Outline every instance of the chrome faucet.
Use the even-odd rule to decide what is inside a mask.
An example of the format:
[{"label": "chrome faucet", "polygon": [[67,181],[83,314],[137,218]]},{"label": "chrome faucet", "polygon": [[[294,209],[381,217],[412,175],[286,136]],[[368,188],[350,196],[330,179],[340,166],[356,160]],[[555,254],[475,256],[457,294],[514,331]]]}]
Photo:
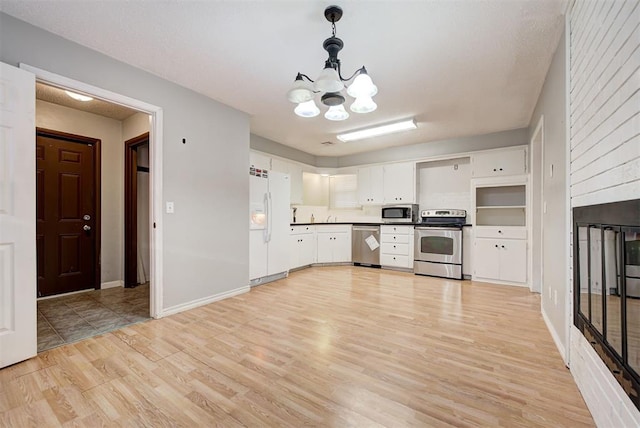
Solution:
[{"label": "chrome faucet", "polygon": [[330,221],[331,215],[329,215],[325,221],[325,223],[329,223]]}]

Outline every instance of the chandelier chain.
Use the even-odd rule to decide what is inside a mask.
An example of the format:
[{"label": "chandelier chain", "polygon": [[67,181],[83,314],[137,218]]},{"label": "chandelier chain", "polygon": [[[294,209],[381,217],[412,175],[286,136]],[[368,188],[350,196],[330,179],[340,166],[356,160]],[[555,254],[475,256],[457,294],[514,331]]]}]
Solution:
[{"label": "chandelier chain", "polygon": [[336,28],[335,21],[332,20],[332,37],[335,37],[336,35]]}]

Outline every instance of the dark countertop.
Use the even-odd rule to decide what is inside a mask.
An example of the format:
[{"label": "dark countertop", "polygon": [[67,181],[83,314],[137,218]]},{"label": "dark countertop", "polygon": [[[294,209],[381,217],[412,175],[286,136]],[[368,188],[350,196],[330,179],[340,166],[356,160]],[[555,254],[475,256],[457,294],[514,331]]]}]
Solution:
[{"label": "dark countertop", "polygon": [[[344,225],[367,226],[379,226],[383,225],[392,226],[429,226],[422,223],[406,223],[398,222],[394,223],[360,222],[331,222],[327,223],[319,222],[313,223],[291,223],[290,226],[299,226],[336,225]],[[469,227],[474,226],[471,224],[464,224],[463,227]]]}]

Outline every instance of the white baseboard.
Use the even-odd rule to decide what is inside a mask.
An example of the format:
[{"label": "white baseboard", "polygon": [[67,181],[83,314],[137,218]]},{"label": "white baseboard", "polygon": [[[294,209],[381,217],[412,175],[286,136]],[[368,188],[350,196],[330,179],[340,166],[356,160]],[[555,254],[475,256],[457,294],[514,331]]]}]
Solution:
[{"label": "white baseboard", "polygon": [[565,346],[561,342],[556,330],[553,326],[548,317],[543,306],[541,309],[541,313],[544,321],[560,354],[565,365],[568,365],[567,354]]},{"label": "white baseboard", "polygon": [[231,297],[251,291],[249,285],[214,295],[189,302],[173,306],[162,310],[157,318],[160,318],[178,313],[188,310]]},{"label": "white baseboard", "polygon": [[101,283],[101,289],[107,289],[111,288],[124,287],[124,281],[120,280],[115,280],[117,281],[112,281]]}]

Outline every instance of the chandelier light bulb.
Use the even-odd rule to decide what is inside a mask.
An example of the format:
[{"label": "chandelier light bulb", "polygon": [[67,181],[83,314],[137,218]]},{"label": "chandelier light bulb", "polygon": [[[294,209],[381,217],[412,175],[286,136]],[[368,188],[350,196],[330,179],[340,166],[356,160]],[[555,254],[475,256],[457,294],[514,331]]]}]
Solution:
[{"label": "chandelier light bulb", "polygon": [[367,113],[375,111],[377,109],[377,105],[370,96],[362,96],[357,98],[351,105],[350,110],[356,113]]},{"label": "chandelier light bulb", "polygon": [[309,101],[309,100],[313,99],[314,95],[311,83],[304,80],[300,78],[301,79],[296,79],[292,87],[287,94],[287,98],[292,102],[297,104]]},{"label": "chandelier light bulb", "polygon": [[319,108],[318,108],[313,99],[305,102],[299,103],[297,107],[294,110],[295,114],[301,117],[309,118],[317,116],[320,112]]},{"label": "chandelier light bulb", "polygon": [[349,117],[349,113],[345,110],[343,105],[341,104],[339,105],[331,106],[328,111],[324,115],[326,119],[334,121],[340,121],[345,120]]},{"label": "chandelier light bulb", "polygon": [[372,97],[377,94],[377,87],[373,83],[371,78],[365,72],[361,72],[354,80],[352,84],[348,87],[347,92],[349,95],[355,98],[366,97]]},{"label": "chandelier light bulb", "polygon": [[338,92],[344,88],[344,83],[340,79],[338,72],[334,69],[330,67],[325,67],[318,77],[315,82],[315,90],[322,92]]}]

